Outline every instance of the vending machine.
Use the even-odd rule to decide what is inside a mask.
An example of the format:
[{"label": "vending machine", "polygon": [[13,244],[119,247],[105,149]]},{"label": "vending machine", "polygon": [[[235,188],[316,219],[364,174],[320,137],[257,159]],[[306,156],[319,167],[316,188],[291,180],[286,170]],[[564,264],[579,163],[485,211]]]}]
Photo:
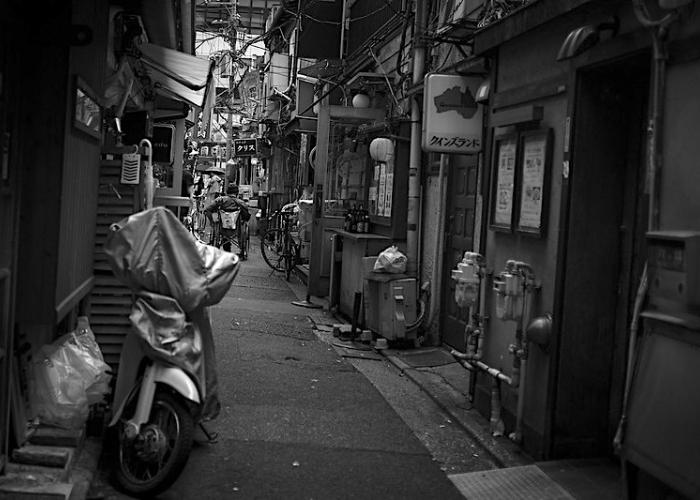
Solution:
[{"label": "vending machine", "polygon": [[698,387],[700,379],[700,232],[682,231],[657,231],[647,233],[648,249],[648,288],[647,307],[642,313],[644,331],[631,381],[627,410],[627,419],[622,450],[624,460],[689,498],[700,498],[700,391]]}]

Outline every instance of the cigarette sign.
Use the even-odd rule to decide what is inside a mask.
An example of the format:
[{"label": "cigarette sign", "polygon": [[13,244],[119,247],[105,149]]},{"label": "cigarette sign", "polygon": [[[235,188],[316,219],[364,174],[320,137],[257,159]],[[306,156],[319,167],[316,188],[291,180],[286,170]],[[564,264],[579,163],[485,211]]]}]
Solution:
[{"label": "cigarette sign", "polygon": [[257,154],[257,144],[256,139],[240,139],[238,140],[234,140],[234,156],[253,156]]}]

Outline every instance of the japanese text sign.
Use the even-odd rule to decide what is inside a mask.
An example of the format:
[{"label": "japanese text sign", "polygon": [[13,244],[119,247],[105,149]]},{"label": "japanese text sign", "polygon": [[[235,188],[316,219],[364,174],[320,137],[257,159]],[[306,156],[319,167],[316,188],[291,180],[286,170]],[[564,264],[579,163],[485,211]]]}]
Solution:
[{"label": "japanese text sign", "polygon": [[257,154],[257,144],[256,139],[239,139],[234,141],[234,156],[253,156]]},{"label": "japanese text sign", "polygon": [[474,100],[474,96],[481,82],[480,78],[448,74],[430,74],[425,77],[424,92],[424,102],[422,147],[424,151],[462,154],[480,152],[482,147],[482,106]]}]

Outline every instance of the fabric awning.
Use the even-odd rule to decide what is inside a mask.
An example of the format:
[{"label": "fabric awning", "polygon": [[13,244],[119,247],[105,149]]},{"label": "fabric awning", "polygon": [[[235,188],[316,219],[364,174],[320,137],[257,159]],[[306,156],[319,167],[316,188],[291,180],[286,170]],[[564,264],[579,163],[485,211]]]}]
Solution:
[{"label": "fabric awning", "polygon": [[147,65],[192,90],[199,90],[204,89],[207,83],[209,74],[213,64],[209,59],[205,59],[164,47],[148,43],[138,46],[141,53],[141,58]]},{"label": "fabric awning", "polygon": [[205,107],[213,82],[211,75],[216,62],[153,44],[148,43],[138,46],[141,53],[140,59],[144,64],[156,91],[167,97],[173,97],[194,106],[201,108]]}]

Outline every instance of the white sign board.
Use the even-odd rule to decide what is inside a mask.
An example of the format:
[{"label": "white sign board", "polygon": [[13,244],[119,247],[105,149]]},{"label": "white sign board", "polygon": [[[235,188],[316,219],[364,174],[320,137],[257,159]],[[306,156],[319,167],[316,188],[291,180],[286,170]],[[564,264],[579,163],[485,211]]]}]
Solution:
[{"label": "white sign board", "polygon": [[461,154],[478,153],[482,148],[482,125],[483,113],[482,106],[475,101],[474,96],[483,79],[476,77],[467,77],[449,74],[430,74],[425,77],[424,90],[423,127],[422,147],[424,151]]}]

